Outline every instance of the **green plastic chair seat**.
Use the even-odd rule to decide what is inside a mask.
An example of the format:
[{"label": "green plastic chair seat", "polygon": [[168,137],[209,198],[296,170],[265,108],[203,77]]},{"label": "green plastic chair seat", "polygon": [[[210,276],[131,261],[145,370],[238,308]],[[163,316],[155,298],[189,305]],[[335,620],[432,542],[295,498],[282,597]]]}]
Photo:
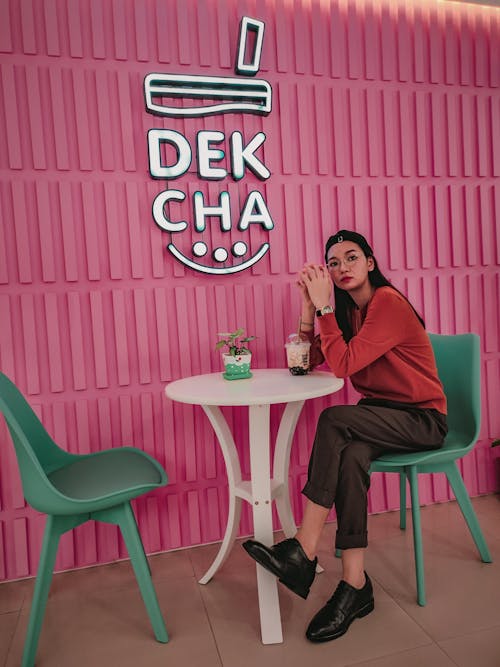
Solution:
[{"label": "green plastic chair seat", "polygon": [[96,511],[136,497],[166,483],[166,475],[157,463],[143,452],[129,448],[119,448],[98,452],[89,456],[85,456],[47,475],[50,482],[65,498],[61,498],[61,512],[67,509],[71,513],[77,511],[85,511],[86,500],[92,503],[91,511]]},{"label": "green plastic chair seat", "polygon": [[59,542],[61,535],[91,519],[116,525],[120,528],[156,638],[159,642],[167,643],[168,636],[151,578],[151,574],[130,501],[145,493],[166,485],[168,481],[165,471],[157,461],[146,453],[133,447],[119,447],[84,455],[74,455],[63,450],[53,441],[34,412],[18,389],[4,374],[0,372],[0,410],[4,415],[15,448],[25,499],[35,509],[48,515],[46,523],[25,642],[21,667],[33,667]]},{"label": "green plastic chair seat", "polygon": [[438,450],[404,454],[389,454],[383,455],[374,461],[370,468],[370,472],[390,471],[395,467],[401,467],[407,465],[420,465],[437,463],[441,461],[447,461],[456,459],[464,456],[463,447],[463,443],[466,442],[469,435],[463,432],[449,431],[446,437],[445,442],[442,448]]}]

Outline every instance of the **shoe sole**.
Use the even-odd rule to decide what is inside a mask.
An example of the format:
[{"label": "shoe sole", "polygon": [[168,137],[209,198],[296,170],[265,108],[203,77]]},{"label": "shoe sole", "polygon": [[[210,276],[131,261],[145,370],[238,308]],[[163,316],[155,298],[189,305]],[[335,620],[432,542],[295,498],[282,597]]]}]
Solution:
[{"label": "shoe sole", "polygon": [[314,643],[320,643],[334,640],[344,635],[348,630],[352,622],[357,618],[362,618],[366,616],[371,613],[374,609],[374,602],[373,600],[366,605],[357,612],[345,627],[335,633],[318,637],[312,638],[305,634],[308,640]]},{"label": "shoe sole", "polygon": [[267,571],[276,576],[281,583],[294,593],[303,599],[307,599],[310,589],[311,588],[305,588],[298,586],[292,582],[289,582],[281,578],[281,573],[274,568],[270,563],[266,563],[262,562],[257,558],[255,554],[250,551],[245,545],[245,543],[241,544],[245,550],[252,558],[255,562],[261,566]]}]

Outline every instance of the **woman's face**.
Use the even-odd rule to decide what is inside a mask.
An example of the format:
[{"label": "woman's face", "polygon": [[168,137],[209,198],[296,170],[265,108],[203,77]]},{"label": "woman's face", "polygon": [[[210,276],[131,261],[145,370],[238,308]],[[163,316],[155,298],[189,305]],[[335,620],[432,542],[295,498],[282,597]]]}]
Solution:
[{"label": "woman's face", "polygon": [[369,283],[368,273],[374,268],[374,261],[372,257],[367,258],[358,244],[347,240],[335,244],[329,249],[327,259],[327,265],[329,272],[331,278],[336,287],[347,291],[356,290],[366,287]]}]

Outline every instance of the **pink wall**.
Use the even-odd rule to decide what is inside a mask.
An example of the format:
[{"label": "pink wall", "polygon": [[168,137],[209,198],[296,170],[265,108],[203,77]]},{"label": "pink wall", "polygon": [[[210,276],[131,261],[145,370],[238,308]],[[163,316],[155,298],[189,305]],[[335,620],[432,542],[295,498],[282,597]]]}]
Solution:
[{"label": "pink wall", "polygon": [[[284,366],[283,341],[296,325],[299,301],[293,286],[294,274],[306,258],[320,261],[325,238],[340,226],[357,228],[373,242],[381,267],[424,315],[429,331],[448,333],[474,331],[481,335],[483,359],[483,423],[480,444],[463,463],[463,474],[472,496],[500,489],[488,440],[500,435],[499,311],[500,211],[500,10],[442,2],[278,0],[112,0],[0,0],[0,367],[21,387],[55,439],[73,453],[132,443],[156,456],[169,472],[170,486],[137,502],[138,519],[148,553],[221,539],[224,526],[227,495],[224,465],[209,425],[201,409],[173,404],[162,395],[166,383],[182,376],[220,370],[219,356],[213,349],[217,332],[242,326],[259,337],[253,346],[256,367]],[[207,276],[182,267],[164,248],[170,239],[151,220],[152,198],[168,186],[149,177],[146,132],[155,126],[176,129],[192,140],[199,129],[241,130],[247,139],[262,129],[267,135],[262,155],[273,176],[263,184],[250,174],[241,181],[199,182],[194,167],[174,184],[189,194],[199,187],[215,203],[221,190],[228,190],[236,213],[250,188],[263,192],[276,226],[269,234],[270,253],[251,270],[226,277]],[[267,22],[260,75],[273,86],[273,111],[267,118],[236,115],[188,120],[154,118],[145,111],[141,81],[150,72],[233,75],[239,19],[245,14]],[[13,579],[35,573],[44,520],[24,503],[11,444],[2,421],[0,425],[0,579]],[[64,569],[112,560],[126,555],[114,528],[87,524],[64,538],[56,567]],[[328,399],[308,403],[298,425],[290,470],[293,505],[299,520],[308,455],[317,417]],[[371,487],[370,512],[397,507],[397,481],[376,474]],[[450,493],[440,475],[421,479],[422,502],[447,501]],[[245,472],[249,472],[245,414],[226,410],[240,443]],[[175,207],[177,219],[193,220],[190,201]],[[240,533],[251,533],[250,514],[245,507]],[[219,243],[217,224],[212,224],[206,240]],[[356,399],[348,389],[335,402]],[[272,413],[275,431],[280,407]]]}]

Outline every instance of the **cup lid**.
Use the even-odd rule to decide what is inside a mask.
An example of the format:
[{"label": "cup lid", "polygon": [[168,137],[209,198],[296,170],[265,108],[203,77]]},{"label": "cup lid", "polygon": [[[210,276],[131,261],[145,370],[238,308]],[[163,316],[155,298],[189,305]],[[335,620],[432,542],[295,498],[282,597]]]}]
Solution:
[{"label": "cup lid", "polygon": [[306,339],[301,337],[298,333],[293,333],[288,336],[287,344],[286,342],[285,345],[310,345],[310,341]]}]

